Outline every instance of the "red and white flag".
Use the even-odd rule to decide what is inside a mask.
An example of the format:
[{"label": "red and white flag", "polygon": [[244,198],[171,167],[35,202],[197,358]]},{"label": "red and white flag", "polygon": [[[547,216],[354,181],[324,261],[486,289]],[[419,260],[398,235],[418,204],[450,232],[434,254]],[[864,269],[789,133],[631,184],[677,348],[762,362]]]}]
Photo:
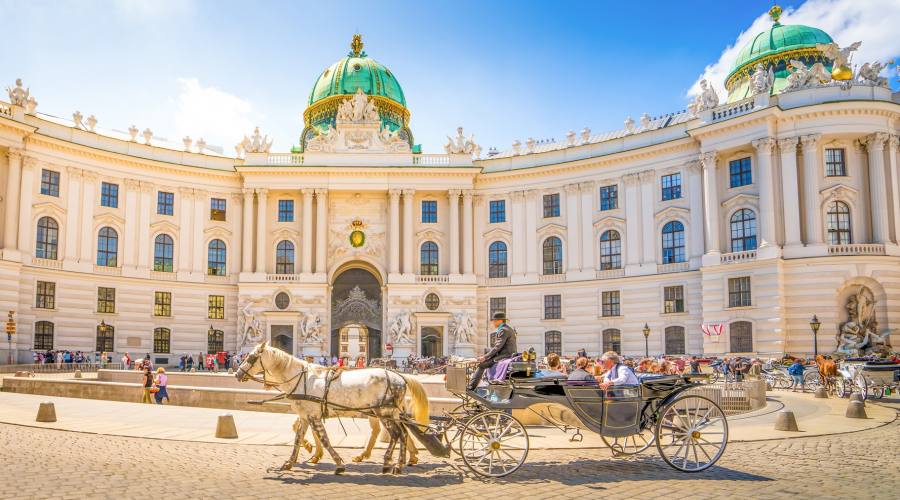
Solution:
[{"label": "red and white flag", "polygon": [[705,323],[700,326],[705,336],[720,336],[724,333],[725,325],[721,323]]}]

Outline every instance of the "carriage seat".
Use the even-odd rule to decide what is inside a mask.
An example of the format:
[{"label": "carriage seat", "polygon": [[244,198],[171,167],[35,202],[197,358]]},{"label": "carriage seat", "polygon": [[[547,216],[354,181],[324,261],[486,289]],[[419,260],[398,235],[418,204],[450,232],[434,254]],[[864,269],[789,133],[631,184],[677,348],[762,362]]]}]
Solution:
[{"label": "carriage seat", "polygon": [[507,377],[524,378],[536,377],[538,371],[537,363],[533,361],[512,361],[507,368]]},{"label": "carriage seat", "polygon": [[641,382],[657,380],[669,377],[669,375],[652,373],[635,372],[636,378]]}]

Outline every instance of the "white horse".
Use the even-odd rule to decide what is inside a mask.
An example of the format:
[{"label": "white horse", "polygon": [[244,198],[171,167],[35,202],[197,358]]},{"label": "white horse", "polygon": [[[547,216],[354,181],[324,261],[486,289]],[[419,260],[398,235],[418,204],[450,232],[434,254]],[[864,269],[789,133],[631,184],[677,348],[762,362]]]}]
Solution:
[{"label": "white horse", "polygon": [[[290,399],[292,408],[298,416],[299,424],[296,429],[294,452],[285,466],[294,464],[307,428],[311,427],[317,440],[330,454],[336,465],[336,475],[345,471],[344,462],[331,445],[324,427],[324,418],[343,414],[356,416],[361,412],[371,412],[387,430],[391,438],[385,454],[382,473],[401,474],[408,435],[407,430],[399,419],[408,390],[416,422],[423,426],[428,424],[428,399],[423,387],[415,380],[385,369],[377,368],[342,371],[337,374],[332,369],[298,359],[263,342],[254,348],[237,370],[236,377],[242,382],[259,377],[265,386],[274,387],[281,392],[295,397]],[[398,442],[400,459],[392,466],[393,452]]]}]

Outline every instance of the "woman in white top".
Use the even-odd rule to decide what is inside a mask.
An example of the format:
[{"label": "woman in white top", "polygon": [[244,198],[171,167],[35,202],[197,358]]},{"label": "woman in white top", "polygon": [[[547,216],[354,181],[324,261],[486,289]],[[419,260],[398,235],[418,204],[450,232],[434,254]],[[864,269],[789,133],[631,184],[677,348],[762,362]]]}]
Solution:
[{"label": "woman in white top", "polygon": [[158,392],[155,393],[155,399],[157,404],[162,404],[163,399],[169,400],[169,397],[167,393],[167,376],[163,367],[159,367],[157,370],[157,374],[156,378],[154,382],[158,389]]}]

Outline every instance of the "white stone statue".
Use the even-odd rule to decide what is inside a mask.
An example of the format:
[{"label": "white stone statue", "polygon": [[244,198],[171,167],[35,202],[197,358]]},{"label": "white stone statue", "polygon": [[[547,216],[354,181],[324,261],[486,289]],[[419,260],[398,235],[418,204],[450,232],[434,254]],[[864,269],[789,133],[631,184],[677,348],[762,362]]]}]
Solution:
[{"label": "white stone statue", "polygon": [[591,129],[587,127],[584,127],[581,132],[581,136],[582,144],[586,144],[588,143],[590,139]]},{"label": "white stone statue", "polygon": [[356,93],[350,98],[346,99],[339,105],[337,115],[337,121],[340,123],[347,122],[351,123],[372,122],[377,122],[380,118],[374,100],[369,98],[361,88],[357,88]]},{"label": "white stone statue", "polygon": [[751,95],[756,95],[770,92],[774,83],[774,73],[771,67],[767,72],[763,63],[757,63],[754,69],[754,73],[750,76],[750,83]]},{"label": "white stone statue", "polygon": [[185,151],[188,152],[190,151],[193,141],[189,136],[185,136],[182,140],[183,140],[184,148]]},{"label": "white stone statue", "polygon": [[318,313],[308,313],[303,316],[300,325],[300,331],[303,342],[308,343],[321,343],[322,339],[321,337],[322,321]]},{"label": "white stone statue", "polygon": [[625,129],[627,133],[633,133],[634,131],[634,123],[635,123],[632,117],[631,116],[627,116],[623,123]]},{"label": "white stone statue", "polygon": [[86,128],[83,122],[83,116],[80,112],[76,110],[72,115],[75,128],[82,129],[82,130]]},{"label": "white stone statue", "polygon": [[452,327],[454,336],[456,343],[472,343],[476,333],[476,328],[473,319],[468,311],[454,313]]},{"label": "white stone statue", "polygon": [[262,340],[263,336],[260,320],[257,318],[255,310],[253,309],[254,301],[247,301],[242,309],[238,321],[239,333],[238,331],[239,345],[239,349],[243,352],[244,348],[257,344]]},{"label": "white stone statue", "polygon": [[129,127],[128,131],[130,136],[130,141],[132,142],[136,142],[136,139],[139,132],[139,130],[134,124]]},{"label": "white stone statue", "polygon": [[11,104],[19,106],[25,107],[30,96],[30,89],[23,87],[21,78],[17,78],[14,87],[6,87]]},{"label": "white stone statue", "polygon": [[515,140],[512,145],[513,153],[515,155],[519,155],[521,151],[521,143],[519,140]]},{"label": "white stone statue", "polygon": [[455,138],[448,136],[448,142],[444,147],[446,154],[473,154],[476,148],[480,149],[474,139],[474,134],[467,139],[464,135],[463,131],[463,127],[457,127],[457,135]]},{"label": "white stone statue", "polygon": [[201,155],[206,147],[206,143],[205,140],[201,137],[196,142],[197,153],[201,153]]},{"label": "white stone statue", "polygon": [[786,80],[787,84],[784,91],[801,89],[821,84],[827,83],[831,81],[831,75],[822,63],[818,62],[808,68],[803,62],[796,60],[791,60],[788,68],[790,73]]},{"label": "white stone statue", "polygon": [[821,44],[816,44],[816,49],[822,52],[825,56],[833,61],[833,67],[847,66],[852,58],[852,52],[856,51],[861,45],[861,41],[858,41],[843,49],[839,47],[837,43]]},{"label": "white stone statue", "polygon": [[688,110],[691,115],[695,115],[699,113],[716,107],[719,103],[719,98],[715,90],[706,79],[701,79],[700,84],[701,90],[692,103],[688,105]]},{"label": "white stone statue", "polygon": [[93,115],[91,115],[86,119],[87,130],[91,132],[95,132],[95,127],[98,122],[97,118]]},{"label": "white stone statue", "polygon": [[857,71],[857,81],[860,83],[886,87],[888,86],[888,82],[887,78],[881,77],[879,75],[886,66],[882,63],[877,61],[872,63],[865,63]]},{"label": "white stone statue", "polygon": [[153,135],[152,131],[148,128],[144,128],[146,129],[142,132],[142,137],[144,138],[145,144],[150,145]]},{"label": "white stone statue", "polygon": [[412,344],[415,342],[409,337],[412,329],[411,320],[411,314],[407,311],[405,311],[397,314],[391,323],[388,329],[388,337],[394,344]]},{"label": "white stone statue", "polygon": [[876,301],[872,292],[868,288],[863,286],[847,300],[846,308],[849,320],[841,324],[837,339],[837,351],[852,356],[866,356],[874,354],[887,354],[891,352],[890,339],[890,330],[879,332],[875,312]]},{"label": "white stone statue", "polygon": [[328,128],[324,131],[320,130],[314,137],[307,141],[306,150],[310,152],[334,152],[338,137],[338,133],[333,124],[329,124]]},{"label": "white stone statue", "polygon": [[268,139],[267,135],[263,137],[259,131],[259,127],[255,127],[253,135],[249,138],[245,135],[240,145],[243,151],[247,153],[269,153],[273,141]]},{"label": "white stone statue", "polygon": [[576,134],[573,130],[569,130],[566,135],[567,141],[567,146],[570,147],[575,145],[576,138]]},{"label": "white stone statue", "polygon": [[647,113],[644,113],[640,118],[641,127],[645,129],[649,128],[651,118],[650,117]]},{"label": "white stone statue", "polygon": [[26,107],[26,114],[33,115],[35,114],[38,103],[33,96],[29,96],[26,102],[25,109]]}]

